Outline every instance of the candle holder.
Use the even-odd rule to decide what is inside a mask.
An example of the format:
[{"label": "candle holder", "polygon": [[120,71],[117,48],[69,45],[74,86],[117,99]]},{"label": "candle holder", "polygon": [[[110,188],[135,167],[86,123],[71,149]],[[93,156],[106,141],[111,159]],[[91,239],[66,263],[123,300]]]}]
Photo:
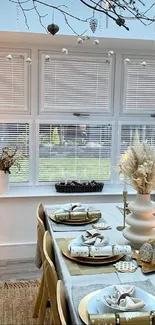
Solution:
[{"label": "candle holder", "polygon": [[127,191],[123,191],[123,225],[122,226],[118,226],[115,228],[119,231],[123,231],[123,230],[125,227],[125,223],[126,213],[126,209],[128,205],[127,204],[127,198],[128,192]]}]

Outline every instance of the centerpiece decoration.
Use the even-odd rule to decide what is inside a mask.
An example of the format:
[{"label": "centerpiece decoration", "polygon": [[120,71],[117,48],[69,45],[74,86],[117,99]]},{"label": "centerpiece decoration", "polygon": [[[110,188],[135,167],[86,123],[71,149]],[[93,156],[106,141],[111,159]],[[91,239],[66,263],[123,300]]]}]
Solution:
[{"label": "centerpiece decoration", "polygon": [[133,247],[138,248],[145,242],[151,239],[155,240],[155,217],[152,215],[155,211],[155,203],[151,203],[150,192],[155,189],[155,149],[146,143],[138,143],[138,144],[129,148],[124,155],[121,156],[117,168],[118,173],[124,176],[124,178],[129,180],[134,189],[136,190],[137,194],[134,202],[129,203],[128,207],[131,212],[130,214],[126,216],[126,224],[128,225],[123,231],[124,237],[130,241]]},{"label": "centerpiece decoration", "polygon": [[0,157],[0,194],[6,194],[9,190],[9,176],[11,173],[10,169],[13,165],[14,166],[18,169],[16,170],[20,170],[20,166],[19,159],[21,159],[21,153],[19,149],[18,148],[12,149],[6,147],[2,149],[2,153]]}]

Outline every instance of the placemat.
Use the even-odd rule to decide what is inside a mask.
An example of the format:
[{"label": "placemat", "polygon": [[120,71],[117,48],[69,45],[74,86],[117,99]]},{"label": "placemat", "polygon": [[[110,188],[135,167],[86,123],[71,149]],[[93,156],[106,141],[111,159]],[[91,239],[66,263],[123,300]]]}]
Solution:
[{"label": "placemat", "polygon": [[49,212],[48,215],[48,217],[52,226],[53,231],[56,232],[65,232],[65,231],[69,232],[74,231],[84,231],[92,228],[92,225],[98,222],[101,223],[105,223],[106,221],[102,218],[99,219],[95,222],[90,223],[85,225],[77,225],[77,226],[61,224],[62,223],[57,223],[51,220],[49,216]]},{"label": "placemat", "polygon": [[[111,273],[115,273],[117,272],[115,268],[112,264],[106,265],[88,265],[77,263],[74,261],[70,260],[64,256],[63,255],[64,260],[69,271],[71,275],[90,275],[94,274]],[[71,240],[73,240],[73,238],[57,238],[56,240],[58,245],[61,251],[62,248],[67,250],[68,245]]]},{"label": "placemat", "polygon": [[[108,286],[109,285],[104,285],[103,283],[101,284],[96,284],[85,286],[84,285],[82,286],[72,285],[71,290],[71,297],[74,310],[74,314],[76,315],[77,320],[75,324],[76,325],[82,325],[83,323],[80,318],[78,314],[78,307],[80,302],[85,296],[94,291],[102,289]],[[120,283],[123,284],[127,284],[136,286],[140,288],[153,295],[154,295],[155,291],[155,287],[152,284],[150,280],[145,280],[147,281],[140,281],[132,282]]]}]

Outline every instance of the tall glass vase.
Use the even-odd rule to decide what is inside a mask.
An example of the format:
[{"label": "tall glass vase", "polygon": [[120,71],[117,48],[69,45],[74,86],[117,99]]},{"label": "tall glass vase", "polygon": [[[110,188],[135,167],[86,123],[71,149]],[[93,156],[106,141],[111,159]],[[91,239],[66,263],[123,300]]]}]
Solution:
[{"label": "tall glass vase", "polygon": [[141,194],[137,193],[135,201],[131,202],[130,202],[128,207],[131,212],[131,214],[127,215],[126,218],[126,223],[128,226],[123,230],[123,234],[126,239],[130,241],[131,245],[135,248],[139,248],[142,244],[150,239],[155,239],[155,217],[153,214],[155,211],[155,204],[151,200],[150,194]]}]

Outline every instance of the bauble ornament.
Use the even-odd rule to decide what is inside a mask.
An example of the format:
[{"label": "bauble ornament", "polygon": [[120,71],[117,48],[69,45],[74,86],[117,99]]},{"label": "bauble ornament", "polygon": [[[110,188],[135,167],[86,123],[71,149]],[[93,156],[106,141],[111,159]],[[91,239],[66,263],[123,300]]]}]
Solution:
[{"label": "bauble ornament", "polygon": [[152,261],[153,255],[153,249],[151,244],[146,242],[140,247],[139,252],[139,253],[141,261],[145,262],[149,262],[148,263]]},{"label": "bauble ornament", "polygon": [[49,25],[48,24],[47,29],[51,35],[52,33],[53,37],[59,30],[59,26],[53,23]]}]

